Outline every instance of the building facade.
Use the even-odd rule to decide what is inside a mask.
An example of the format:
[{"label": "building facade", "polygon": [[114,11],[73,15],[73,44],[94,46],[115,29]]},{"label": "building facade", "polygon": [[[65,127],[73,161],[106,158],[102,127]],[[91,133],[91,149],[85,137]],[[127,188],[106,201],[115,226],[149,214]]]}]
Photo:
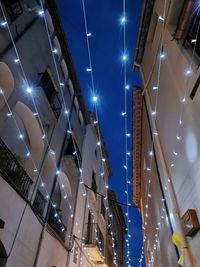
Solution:
[{"label": "building facade", "polygon": [[[134,88],[133,97],[133,198],[141,214],[143,225],[144,256],[141,257],[140,265],[144,259],[147,266],[178,266],[178,260],[183,249],[185,254],[183,266],[199,266],[199,244],[200,236],[198,219],[200,215],[199,204],[199,181],[198,177],[199,169],[199,122],[198,118],[199,110],[199,64],[200,60],[199,45],[199,5],[198,1],[178,1],[150,0],[144,1],[135,59],[134,64],[134,69],[140,72],[143,88]],[[174,232],[181,245],[177,246],[177,242],[172,243],[172,236]]]},{"label": "building facade", "polygon": [[[115,245],[115,248],[117,256],[116,263],[117,261],[117,266],[121,267],[125,266],[124,261],[125,263],[124,256],[124,239],[126,232],[126,226],[124,216],[122,210],[122,209],[118,203],[117,204],[117,199],[114,191],[110,190],[108,192],[109,204],[111,213],[112,211],[113,219],[113,226],[112,230],[114,234],[112,238],[111,231],[108,232],[107,239],[108,239],[107,244],[107,253],[111,256],[107,256],[108,259],[112,260],[113,256],[112,257],[113,251],[112,246]],[[107,265],[109,266],[113,266],[111,262]]]},{"label": "building facade", "polygon": [[[105,256],[106,236],[111,215],[107,203],[107,182],[111,173],[107,156],[103,143],[99,144],[100,140],[93,116],[87,112],[82,98],[80,89],[73,66],[57,11],[55,1],[51,0],[45,1],[5,1],[1,0],[0,6],[0,151],[0,266],[12,267],[77,266],[106,266],[108,260]],[[113,263],[115,247],[113,247],[112,261]],[[102,193],[103,199],[95,192]]]}]

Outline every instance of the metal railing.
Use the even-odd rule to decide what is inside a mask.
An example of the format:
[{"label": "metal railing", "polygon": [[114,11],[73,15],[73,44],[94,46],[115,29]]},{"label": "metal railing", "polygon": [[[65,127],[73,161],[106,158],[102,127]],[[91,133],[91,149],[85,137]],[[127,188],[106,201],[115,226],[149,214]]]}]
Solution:
[{"label": "metal railing", "polygon": [[33,182],[24,169],[20,164],[13,154],[6,145],[0,137],[0,173],[3,178],[15,189],[21,193],[24,197],[28,198],[29,193],[31,185]]},{"label": "metal railing", "polygon": [[33,204],[33,206],[38,214],[42,216],[43,216],[44,211],[46,203],[47,202],[45,198],[42,193],[38,190],[35,197]]},{"label": "metal railing", "polygon": [[67,229],[65,225],[63,224],[61,215],[59,211],[51,205],[50,208],[48,220],[49,225],[53,228],[53,229],[59,236],[63,241],[65,241],[65,237]]}]

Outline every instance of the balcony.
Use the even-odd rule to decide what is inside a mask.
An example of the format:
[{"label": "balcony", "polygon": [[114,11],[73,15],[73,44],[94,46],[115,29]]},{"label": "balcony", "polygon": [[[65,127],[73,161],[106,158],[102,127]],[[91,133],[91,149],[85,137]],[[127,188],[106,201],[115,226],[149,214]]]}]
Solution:
[{"label": "balcony", "polygon": [[66,228],[62,221],[62,217],[59,209],[55,208],[51,205],[49,213],[48,222],[51,227],[62,240],[63,242],[65,241],[65,237],[67,229]]},{"label": "balcony", "polygon": [[3,178],[17,191],[23,196],[23,197],[28,198],[29,193],[32,182],[33,183],[31,179],[23,168],[9,149],[0,137],[0,163],[1,161],[0,168],[0,173]]},{"label": "balcony", "polygon": [[103,253],[104,255],[104,241],[103,236],[101,232],[97,223],[87,223],[86,226],[86,230],[85,243],[84,248],[86,252],[90,255],[90,259],[96,264],[103,264],[104,258]]},{"label": "balcony", "polygon": [[46,200],[42,193],[39,191],[37,191],[34,202],[33,201],[33,206],[36,212],[41,216],[43,216],[45,206],[47,201]]}]

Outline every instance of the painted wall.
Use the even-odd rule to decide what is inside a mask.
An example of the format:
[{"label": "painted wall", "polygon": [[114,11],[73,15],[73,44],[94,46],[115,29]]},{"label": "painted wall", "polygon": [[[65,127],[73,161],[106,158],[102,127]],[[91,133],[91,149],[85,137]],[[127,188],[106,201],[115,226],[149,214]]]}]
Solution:
[{"label": "painted wall", "polygon": [[[182,1],[172,0],[174,1],[167,1],[166,18],[163,39],[164,51],[167,57],[162,61],[161,68],[156,121],[157,130],[159,134],[158,138],[161,143],[162,149],[176,194],[181,216],[189,209],[195,209],[200,220],[200,210],[199,206],[200,196],[199,192],[200,184],[199,178],[200,166],[200,157],[199,152],[200,138],[200,126],[199,117],[200,107],[199,88],[193,100],[190,98],[190,94],[199,75],[199,59],[197,55],[192,55],[192,51],[183,47],[183,40],[177,42],[172,36],[175,30],[178,17],[181,7]],[[155,14],[163,16],[164,1],[155,1],[154,9],[141,67],[143,74],[143,82],[146,83],[152,73],[147,89],[152,109],[148,110],[150,116],[154,108],[156,99],[156,93],[152,88],[157,84],[158,70],[158,59],[153,67],[157,52],[159,51],[159,37],[161,33],[161,29],[162,21],[159,20],[155,21]],[[188,238],[189,247],[192,253],[194,261],[194,266],[199,266],[199,250],[200,232],[192,238]],[[192,65],[192,75],[187,79],[184,72]],[[181,103],[183,97],[186,97],[186,103]],[[183,123],[180,127],[179,125],[180,115]],[[169,212],[171,212],[171,205],[168,201]],[[165,179],[161,176],[163,188]],[[160,193],[156,191],[156,200]],[[159,207],[155,206],[153,212],[155,212]],[[177,141],[177,134],[181,138]],[[168,193],[166,192],[166,199],[168,199]],[[177,226],[173,225],[175,231]],[[173,169],[170,164],[174,164]],[[166,244],[167,251],[169,245]],[[145,150],[144,154],[149,153]]]}]

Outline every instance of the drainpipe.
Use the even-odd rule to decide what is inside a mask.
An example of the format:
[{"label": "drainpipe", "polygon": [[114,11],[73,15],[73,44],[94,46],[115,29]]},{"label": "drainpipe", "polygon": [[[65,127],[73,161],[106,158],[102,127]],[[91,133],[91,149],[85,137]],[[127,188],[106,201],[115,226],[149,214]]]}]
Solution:
[{"label": "drainpipe", "polygon": [[[189,249],[187,240],[184,233],[182,223],[181,221],[179,208],[177,200],[176,195],[172,181],[171,176],[169,172],[160,142],[159,137],[154,140],[155,150],[158,154],[159,163],[160,163],[163,174],[164,183],[165,183],[167,187],[167,191],[169,195],[170,205],[171,206],[178,232],[179,232],[183,247],[183,250],[185,254],[185,261],[186,267],[194,267],[194,262],[192,256],[192,255]],[[147,104],[148,112],[152,110],[151,105],[150,99],[147,89],[144,94],[145,99]],[[138,68],[139,68],[143,83],[147,88],[145,81],[144,74],[141,65],[136,64]],[[150,115],[150,120],[151,126],[152,128],[153,122]],[[170,182],[168,182],[168,178],[170,178]]]}]

